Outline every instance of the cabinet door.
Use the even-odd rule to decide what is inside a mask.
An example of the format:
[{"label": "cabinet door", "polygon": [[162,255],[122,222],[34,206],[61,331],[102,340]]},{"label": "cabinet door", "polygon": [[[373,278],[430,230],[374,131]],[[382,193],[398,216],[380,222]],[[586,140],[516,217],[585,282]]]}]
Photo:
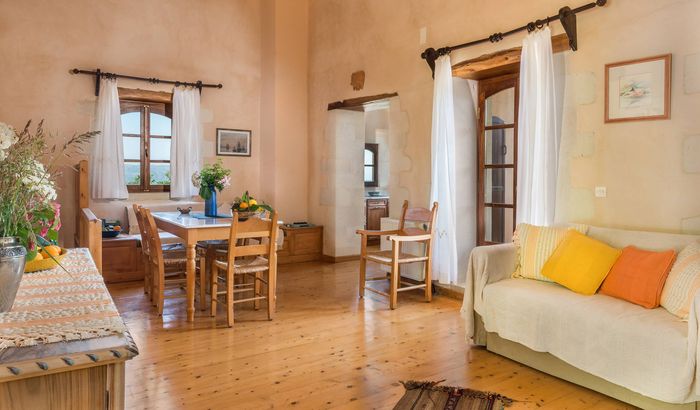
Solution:
[{"label": "cabinet door", "polygon": [[388,201],[384,199],[380,200],[368,200],[366,204],[366,222],[368,230],[381,230],[381,218],[388,217]]}]

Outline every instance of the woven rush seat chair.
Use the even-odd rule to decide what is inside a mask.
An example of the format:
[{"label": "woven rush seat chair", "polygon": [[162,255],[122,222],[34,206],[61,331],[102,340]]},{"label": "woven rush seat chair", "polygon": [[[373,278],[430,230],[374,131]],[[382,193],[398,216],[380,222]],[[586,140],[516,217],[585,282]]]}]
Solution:
[{"label": "woven rush seat chair", "polygon": [[[357,234],[361,235],[361,249],[359,291],[359,297],[364,298],[365,290],[387,297],[392,310],[397,307],[398,292],[420,289],[424,289],[426,303],[432,301],[431,264],[433,229],[434,223],[437,213],[438,203],[434,201],[432,209],[420,208],[408,208],[408,201],[404,201],[398,229],[389,231],[380,231],[358,230]],[[370,281],[387,280],[386,276],[371,278],[366,278],[366,267],[367,261],[390,266],[391,270],[389,276],[389,293],[367,286],[366,282]],[[404,264],[424,262],[424,283],[416,284],[401,280],[400,267]],[[367,246],[369,236],[384,236],[385,234],[392,243],[391,251],[367,252]],[[410,243],[424,243],[424,254],[418,255],[403,252],[404,245]],[[417,227],[407,227],[406,222],[411,223]]]},{"label": "woven rush seat chair", "polygon": [[165,295],[166,289],[176,289],[181,290],[186,284],[186,277],[185,272],[187,259],[186,258],[186,250],[175,247],[165,248],[170,250],[165,251],[160,239],[155,221],[149,209],[140,207],[139,212],[143,221],[145,230],[143,232],[147,238],[150,276],[152,287],[152,298],[154,301],[159,315],[163,315],[164,301],[167,298],[185,298],[187,294],[183,292]]},{"label": "woven rush seat chair", "polygon": [[[141,236],[141,250],[143,258],[144,268],[144,293],[149,294],[149,299],[153,301],[153,284],[150,259],[149,241],[146,230],[146,227],[141,210],[143,207],[137,204],[132,204]],[[161,243],[161,248],[164,252],[164,256],[168,259],[178,259],[178,255],[174,254],[172,256],[168,255],[173,252],[184,252],[185,250],[184,246],[180,243]],[[172,267],[179,267],[177,262],[168,262],[165,266]],[[159,231],[159,237],[162,241],[165,233]],[[171,235],[172,234],[168,234],[164,236]]]},{"label": "woven rush seat chair", "polygon": [[[234,304],[253,301],[255,311],[259,309],[261,300],[267,300],[268,320],[272,320],[275,310],[277,262],[276,249],[277,231],[277,214],[272,212],[271,219],[265,219],[254,217],[241,221],[237,212],[234,213],[227,249],[218,251],[216,260],[212,264],[213,268],[210,280],[211,306],[211,315],[216,316],[218,302],[226,305],[227,321],[227,326],[232,327],[234,323]],[[253,279],[252,283],[234,281],[236,277],[247,277]],[[235,295],[244,294],[252,292],[252,296],[236,300]],[[219,300],[220,295],[224,296],[224,301]],[[220,283],[223,290],[219,290]],[[266,289],[263,294],[263,285]]]}]

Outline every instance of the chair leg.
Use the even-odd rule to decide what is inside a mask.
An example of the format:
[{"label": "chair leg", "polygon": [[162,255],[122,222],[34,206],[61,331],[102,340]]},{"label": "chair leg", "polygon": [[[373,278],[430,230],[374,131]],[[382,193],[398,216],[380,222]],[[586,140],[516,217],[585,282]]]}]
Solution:
[{"label": "chair leg", "polygon": [[150,262],[147,260],[144,264],[144,294],[145,294],[149,297],[149,301],[151,298],[151,294],[152,290],[151,286],[150,267]]},{"label": "chair leg", "polygon": [[365,294],[366,276],[366,267],[367,261],[365,257],[361,255],[360,260],[360,265],[359,288],[359,297],[360,299],[364,298]]},{"label": "chair leg", "polygon": [[218,296],[218,283],[219,267],[216,265],[212,265],[211,276],[210,281],[210,285],[211,305],[210,316],[214,317],[216,316]]},{"label": "chair leg", "polygon": [[163,316],[164,304],[164,272],[160,272],[160,269],[155,269],[158,271],[157,278],[158,285],[157,286],[157,307],[159,316]]},{"label": "chair leg", "polygon": [[227,269],[226,278],[226,297],[227,319],[227,323],[229,327],[232,327],[234,323],[233,309],[234,295],[233,291],[234,289],[234,276],[232,269]]},{"label": "chair leg", "polygon": [[425,265],[425,301],[427,302],[431,302],[432,300],[432,285],[430,259],[429,259],[424,263]]},{"label": "chair leg", "polygon": [[272,320],[276,311],[276,289],[277,267],[276,262],[270,265],[270,269],[268,271],[267,299],[268,307],[267,305],[268,313],[268,320]]},{"label": "chair leg", "polygon": [[[255,297],[257,297],[261,296],[262,280],[262,272],[256,272],[254,278],[254,291]],[[257,299],[253,301],[253,305],[255,311],[260,309],[260,301],[261,300]]]},{"label": "chair leg", "polygon": [[390,309],[396,309],[397,305],[397,301],[399,280],[399,276],[400,274],[398,260],[398,255],[394,255],[392,263],[390,278]]},{"label": "chair leg", "polygon": [[206,310],[206,272],[207,258],[204,256],[200,256],[199,266],[200,298],[200,310]]}]

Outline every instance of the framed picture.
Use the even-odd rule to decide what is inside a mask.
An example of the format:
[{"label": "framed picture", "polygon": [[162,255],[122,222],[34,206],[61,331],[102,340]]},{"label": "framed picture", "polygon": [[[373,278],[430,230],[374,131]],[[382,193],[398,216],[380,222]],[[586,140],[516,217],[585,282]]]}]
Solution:
[{"label": "framed picture", "polygon": [[628,121],[666,119],[670,118],[671,66],[671,54],[609,64],[605,68],[605,123]]},{"label": "framed picture", "polygon": [[242,156],[251,157],[251,131],[247,130],[229,129],[217,128],[216,149],[216,156]]}]

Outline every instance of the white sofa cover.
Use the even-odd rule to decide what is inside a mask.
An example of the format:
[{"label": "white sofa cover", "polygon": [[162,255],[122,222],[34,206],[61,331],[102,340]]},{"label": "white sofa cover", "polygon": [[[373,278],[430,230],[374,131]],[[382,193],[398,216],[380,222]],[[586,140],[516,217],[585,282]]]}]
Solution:
[{"label": "white sofa cover", "polygon": [[[556,284],[521,278],[510,278],[516,264],[516,248],[511,244],[499,245],[475,248],[470,257],[463,309],[468,339],[474,336],[474,312],[481,316],[486,330],[539,352],[546,352],[584,371],[648,397],[670,403],[686,403],[700,400],[698,393],[700,378],[697,373],[698,337],[698,313],[692,308],[689,322],[682,321],[662,308],[648,309],[604,295],[583,296]],[[674,249],[678,251],[692,241],[700,239],[698,236],[629,231],[591,227],[588,235],[616,247],[632,245],[651,250]],[[696,300],[694,307],[700,306],[700,300]]]}]

